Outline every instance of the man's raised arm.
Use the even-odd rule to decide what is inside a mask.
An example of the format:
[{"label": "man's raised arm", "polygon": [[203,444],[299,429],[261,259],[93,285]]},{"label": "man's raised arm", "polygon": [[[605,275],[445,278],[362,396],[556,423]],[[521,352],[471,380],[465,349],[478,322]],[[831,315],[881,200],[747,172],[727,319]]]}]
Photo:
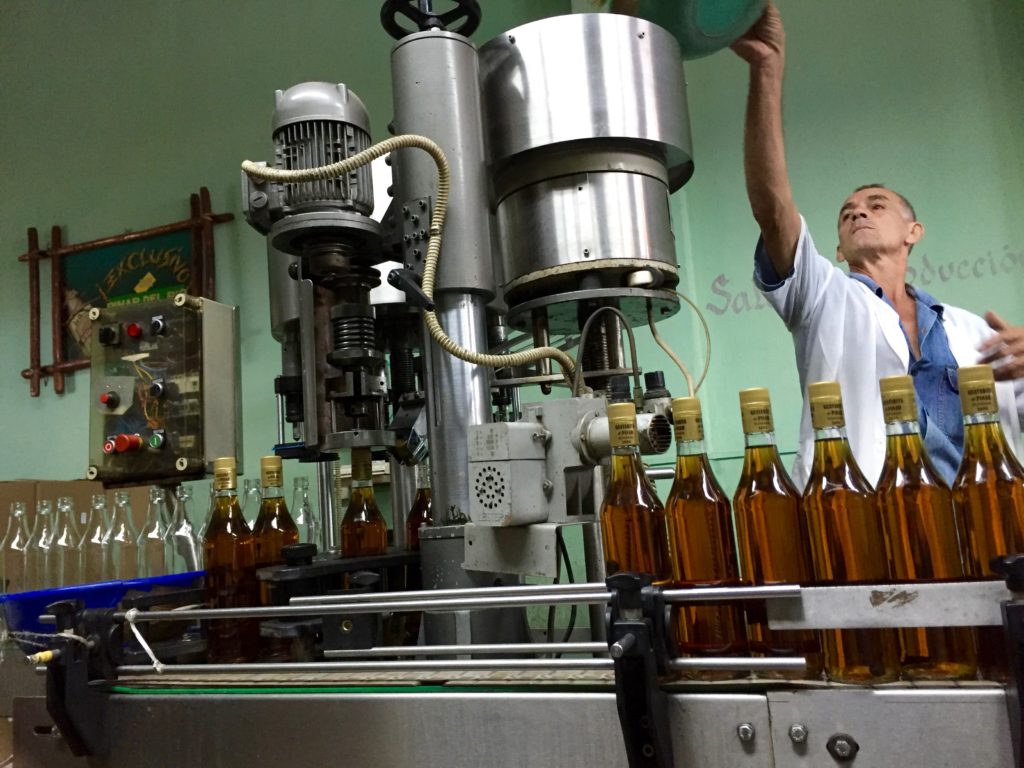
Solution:
[{"label": "man's raised arm", "polygon": [[733,50],[750,65],[750,81],[745,123],[744,162],[747,191],[753,214],[760,227],[768,255],[778,276],[783,279],[791,273],[801,226],[798,210],[793,199],[786,166],[782,122],[782,89],[785,53],[785,33],[778,10],[769,2],[764,14],[748,32],[733,44]]}]

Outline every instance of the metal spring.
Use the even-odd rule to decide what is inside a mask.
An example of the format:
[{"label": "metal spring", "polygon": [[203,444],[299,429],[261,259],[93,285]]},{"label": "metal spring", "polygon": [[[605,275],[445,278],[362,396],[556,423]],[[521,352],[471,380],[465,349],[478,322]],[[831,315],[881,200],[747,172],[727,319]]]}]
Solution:
[{"label": "metal spring", "polygon": [[332,322],[334,330],[334,341],[335,349],[339,351],[351,349],[375,349],[375,325],[373,316],[337,317]]}]

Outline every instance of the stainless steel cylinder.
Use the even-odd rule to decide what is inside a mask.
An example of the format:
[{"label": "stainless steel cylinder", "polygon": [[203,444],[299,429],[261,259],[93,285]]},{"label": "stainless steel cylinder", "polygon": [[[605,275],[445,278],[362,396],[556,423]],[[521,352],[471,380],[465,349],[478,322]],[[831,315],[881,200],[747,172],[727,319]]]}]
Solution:
[{"label": "stainless steel cylinder", "polygon": [[[445,152],[451,171],[452,182],[436,285],[438,292],[453,290],[478,293],[490,300],[494,297],[494,276],[491,258],[490,227],[476,48],[471,41],[454,33],[432,30],[407,36],[396,43],[391,55],[394,102],[394,130],[396,134],[418,134],[433,139]],[[435,197],[437,173],[433,160],[420,149],[404,149],[394,152],[393,170],[397,202],[404,204],[418,199]]]},{"label": "stainless steel cylinder", "polygon": [[391,503],[393,527],[393,544],[399,548],[404,548],[406,544],[406,522],[416,494],[416,466],[406,466],[392,456],[390,460],[391,487]]},{"label": "stainless steel cylinder", "polygon": [[501,272],[512,325],[524,327],[518,317],[550,300],[560,304],[586,283],[613,290],[637,286],[635,275],[645,274],[645,289],[671,288],[679,281],[668,195],[688,180],[693,168],[682,64],[678,45],[671,34],[645,20],[610,14],[578,14],[541,20],[512,30],[484,45],[479,53],[488,160],[493,179],[493,200],[501,243]]}]

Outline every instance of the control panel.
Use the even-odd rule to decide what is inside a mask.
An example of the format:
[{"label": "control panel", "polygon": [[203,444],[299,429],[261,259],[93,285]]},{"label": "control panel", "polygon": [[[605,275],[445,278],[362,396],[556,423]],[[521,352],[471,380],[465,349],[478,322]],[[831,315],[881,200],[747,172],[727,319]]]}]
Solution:
[{"label": "control panel", "polygon": [[92,309],[89,477],[110,484],[135,484],[167,479],[194,479],[204,475],[217,457],[236,456],[241,470],[240,382],[237,308],[180,293],[173,298]]}]

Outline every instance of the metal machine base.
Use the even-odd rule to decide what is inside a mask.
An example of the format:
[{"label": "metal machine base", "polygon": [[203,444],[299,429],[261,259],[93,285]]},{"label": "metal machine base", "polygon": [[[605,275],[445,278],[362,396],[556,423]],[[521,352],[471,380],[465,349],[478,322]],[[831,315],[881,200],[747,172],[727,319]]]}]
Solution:
[{"label": "metal machine base", "polygon": [[[287,764],[309,765],[343,763],[350,768],[376,768],[382,765],[417,765],[453,768],[555,766],[562,768],[620,768],[627,763],[613,694],[584,685],[579,690],[537,691],[404,689],[400,692],[247,693],[111,694],[107,722],[113,751],[106,759],[90,758],[89,766],[164,766],[172,753],[176,764],[217,766]],[[707,693],[674,693],[668,698],[675,764],[680,768],[823,768],[853,764],[859,768],[1002,768],[1013,763],[1002,688],[972,684],[946,687],[885,686],[872,689],[823,687],[728,692],[710,686]],[[41,767],[82,765],[50,730],[43,699],[19,699],[16,704],[15,765]],[[839,759],[828,748],[841,754],[853,750],[852,759]]]}]

